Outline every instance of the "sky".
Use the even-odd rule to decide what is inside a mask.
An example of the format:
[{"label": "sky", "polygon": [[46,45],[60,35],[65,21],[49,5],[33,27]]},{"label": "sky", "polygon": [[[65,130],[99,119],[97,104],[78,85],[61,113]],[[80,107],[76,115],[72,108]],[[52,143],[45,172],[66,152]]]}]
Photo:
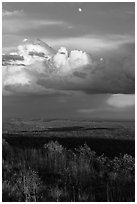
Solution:
[{"label": "sky", "polygon": [[[3,66],[3,117],[35,117],[89,119],[128,120],[134,120],[135,104],[135,61],[134,63],[135,53],[134,49],[135,43],[135,12],[134,3],[106,2],[80,2],[76,3],[70,2],[36,2],[4,2],[2,5],[2,30],[3,56],[12,55],[17,55],[23,57],[23,61],[13,59],[14,63],[7,64]],[[39,56],[43,53],[51,57],[50,62]]]}]

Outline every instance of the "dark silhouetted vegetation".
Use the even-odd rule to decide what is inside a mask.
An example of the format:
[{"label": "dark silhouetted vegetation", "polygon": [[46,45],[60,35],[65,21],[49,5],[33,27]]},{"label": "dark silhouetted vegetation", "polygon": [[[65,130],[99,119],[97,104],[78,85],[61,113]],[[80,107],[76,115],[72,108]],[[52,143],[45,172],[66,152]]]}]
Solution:
[{"label": "dark silhouetted vegetation", "polygon": [[11,146],[3,140],[3,179],[3,195],[2,199],[6,202],[40,202],[55,201],[65,202],[70,201],[77,202],[106,202],[104,201],[112,202],[134,202],[135,189],[134,166],[135,161],[133,156],[126,154],[111,158],[107,157],[103,154],[99,156],[88,145],[84,144],[84,145],[74,149],[67,149],[55,141],[56,142],[51,141],[40,148],[28,147],[21,148]]}]

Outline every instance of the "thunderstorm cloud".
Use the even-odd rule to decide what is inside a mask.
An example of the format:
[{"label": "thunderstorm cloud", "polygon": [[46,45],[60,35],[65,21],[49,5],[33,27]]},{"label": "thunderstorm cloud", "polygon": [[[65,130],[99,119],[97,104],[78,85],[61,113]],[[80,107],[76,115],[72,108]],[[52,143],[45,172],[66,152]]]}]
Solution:
[{"label": "thunderstorm cloud", "polygon": [[[37,40],[33,41],[26,39],[24,39],[23,43],[17,47],[16,52],[7,54],[3,54],[3,65],[2,69],[3,75],[3,94],[48,94],[56,93],[63,94],[76,93],[77,91],[81,91],[89,94],[98,93],[126,94],[134,94],[135,90],[135,75],[134,71],[135,67],[134,62],[134,46],[127,45],[126,49],[133,48],[118,57],[116,54],[108,57],[94,56],[83,51],[75,50],[69,51],[64,47],[59,48],[58,51],[55,50],[41,40]],[[115,104],[114,98],[107,103]]]}]

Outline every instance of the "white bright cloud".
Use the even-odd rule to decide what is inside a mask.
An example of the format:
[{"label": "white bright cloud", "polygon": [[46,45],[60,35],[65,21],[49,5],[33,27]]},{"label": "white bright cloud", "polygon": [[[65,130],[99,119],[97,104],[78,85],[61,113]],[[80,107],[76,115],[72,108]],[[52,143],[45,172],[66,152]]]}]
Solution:
[{"label": "white bright cloud", "polygon": [[135,104],[135,95],[131,94],[114,94],[107,100],[107,104],[114,107],[119,108],[124,108],[132,106],[136,105]]},{"label": "white bright cloud", "polygon": [[53,60],[54,63],[57,68],[64,67],[64,66],[68,66],[67,63],[68,56],[68,52],[66,48],[65,47],[61,47],[58,51],[56,55],[54,55]]},{"label": "white bright cloud", "polygon": [[[58,77],[66,75],[66,77],[70,71],[72,73],[73,69],[77,69],[91,63],[91,62],[90,58],[88,54],[84,52],[76,50],[72,51],[71,51],[69,55],[68,52],[66,48],[62,47],[58,50],[56,54],[53,55],[52,49],[48,45],[44,44],[40,41],[39,40],[33,43],[29,40],[25,40],[25,42],[17,48],[17,52],[11,53],[13,60],[10,59],[9,63],[12,65],[4,66],[3,69],[3,87],[7,87],[6,89],[14,90],[19,91],[19,85],[22,87],[28,85],[30,86],[32,91],[33,87],[37,88],[36,87],[36,86],[40,87],[41,86],[37,84],[37,81],[44,77],[52,78],[52,81],[54,77]],[[23,60],[19,61],[20,60],[14,60],[14,55],[17,54],[22,57],[23,57]],[[49,74],[49,70],[51,70],[50,76]],[[22,64],[26,65],[22,67]],[[42,89],[43,91],[43,87],[42,85]],[[28,92],[28,90],[25,91]],[[15,87],[17,86],[18,88]]]},{"label": "white bright cloud", "polygon": [[62,47],[58,50],[58,51],[56,55],[54,55],[53,60],[54,63],[57,68],[61,68],[63,72],[72,71],[73,69],[77,69],[79,67],[85,66],[89,64],[92,65],[92,61],[89,55],[85,52],[77,50],[72,50],[69,54],[68,56],[68,52],[66,48]]},{"label": "white bright cloud", "polygon": [[16,85],[14,84],[19,85],[17,84],[22,85],[30,85],[31,81],[30,81],[29,77],[26,77],[28,76],[24,73],[20,72],[21,73],[16,73],[16,75],[12,75],[8,77],[7,78],[4,84],[4,85],[9,86]]},{"label": "white bright cloud", "polygon": [[22,10],[16,10],[12,11],[4,10],[2,12],[2,16],[5,17],[18,16],[19,16],[23,15],[24,11]]}]

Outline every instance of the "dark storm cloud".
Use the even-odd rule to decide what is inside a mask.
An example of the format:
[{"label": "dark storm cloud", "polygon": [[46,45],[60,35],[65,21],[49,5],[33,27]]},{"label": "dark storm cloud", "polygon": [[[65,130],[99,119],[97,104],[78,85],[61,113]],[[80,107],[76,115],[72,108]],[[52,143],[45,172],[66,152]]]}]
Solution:
[{"label": "dark storm cloud", "polygon": [[68,90],[83,91],[89,94],[98,93],[123,93],[127,94],[136,92],[135,91],[135,73],[134,68],[135,70],[134,48],[131,53],[124,56],[115,58],[116,57],[111,56],[111,57],[112,58],[101,61],[100,59],[93,61],[93,63],[83,67],[79,68],[79,70],[73,72],[69,75],[65,76],[57,76],[56,78],[48,79],[41,78],[37,83],[41,85],[46,87],[50,87],[63,90]]}]

